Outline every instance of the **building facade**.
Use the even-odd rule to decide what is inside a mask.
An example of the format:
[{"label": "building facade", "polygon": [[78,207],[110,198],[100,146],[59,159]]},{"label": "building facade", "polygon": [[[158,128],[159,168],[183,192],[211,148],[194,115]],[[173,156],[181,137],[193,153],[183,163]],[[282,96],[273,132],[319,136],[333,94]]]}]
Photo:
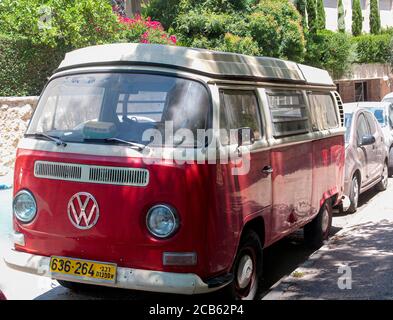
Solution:
[{"label": "building facade", "polygon": [[[338,0],[324,0],[324,4],[326,16],[326,28],[333,31],[337,31],[338,27]],[[380,11],[381,23],[382,28],[393,27],[393,0],[379,0],[379,7]],[[362,10],[363,22],[363,32],[369,33],[370,29],[369,21],[370,11],[370,0],[360,0]],[[352,0],[343,0],[344,9],[345,15],[345,23],[347,31],[351,33],[352,19]]]}]

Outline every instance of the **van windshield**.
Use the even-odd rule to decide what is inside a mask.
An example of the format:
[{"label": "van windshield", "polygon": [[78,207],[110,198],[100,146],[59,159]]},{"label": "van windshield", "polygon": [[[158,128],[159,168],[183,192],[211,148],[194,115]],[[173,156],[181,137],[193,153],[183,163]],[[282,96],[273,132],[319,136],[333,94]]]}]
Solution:
[{"label": "van windshield", "polygon": [[[66,142],[88,143],[93,142],[107,142],[116,143],[116,139],[132,142],[144,145],[150,144],[168,145],[168,141],[175,145],[177,140],[164,140],[169,133],[174,134],[180,129],[188,129],[192,134],[185,134],[184,138],[180,141],[183,146],[200,147],[205,141],[198,141],[197,129],[202,129],[206,130],[208,125],[208,117],[210,101],[207,89],[199,82],[176,77],[150,74],[134,73],[98,73],[94,74],[73,75],[56,78],[49,83],[43,94],[27,132],[27,135],[46,134]],[[168,124],[174,128],[168,131]]]}]

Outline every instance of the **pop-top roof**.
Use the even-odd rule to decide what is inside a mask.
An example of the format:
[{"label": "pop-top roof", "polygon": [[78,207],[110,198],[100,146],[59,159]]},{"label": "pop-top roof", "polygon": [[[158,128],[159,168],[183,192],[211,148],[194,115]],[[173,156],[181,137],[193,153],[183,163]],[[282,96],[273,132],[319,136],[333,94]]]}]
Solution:
[{"label": "pop-top roof", "polygon": [[320,69],[274,58],[249,56],[240,54],[222,52],[166,45],[138,44],[119,43],[106,45],[94,46],[76,50],[66,54],[65,58],[60,65],[58,71],[82,66],[109,65],[119,64],[130,65],[151,65],[175,68],[195,72],[215,78],[231,78],[262,81],[270,80],[308,83],[318,85],[335,85],[327,71]]}]

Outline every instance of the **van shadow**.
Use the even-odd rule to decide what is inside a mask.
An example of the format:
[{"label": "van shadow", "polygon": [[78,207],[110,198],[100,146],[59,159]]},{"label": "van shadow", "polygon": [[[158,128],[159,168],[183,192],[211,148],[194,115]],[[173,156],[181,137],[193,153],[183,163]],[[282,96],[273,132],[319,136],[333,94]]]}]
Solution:
[{"label": "van shadow", "polygon": [[[172,294],[162,294],[138,291],[100,287],[93,287],[81,292],[75,292],[60,286],[56,287],[37,297],[36,300],[123,300],[146,301],[174,302],[195,303],[199,301],[219,301],[224,299],[221,291],[208,294],[192,296],[187,296]],[[264,285],[262,289],[261,297],[268,293],[271,287],[278,281],[285,276],[293,272],[300,265],[308,259],[315,249],[310,249],[304,242],[303,235],[303,231],[299,230],[293,234],[281,240],[264,250]],[[331,234],[332,236],[341,229],[333,226]]]}]

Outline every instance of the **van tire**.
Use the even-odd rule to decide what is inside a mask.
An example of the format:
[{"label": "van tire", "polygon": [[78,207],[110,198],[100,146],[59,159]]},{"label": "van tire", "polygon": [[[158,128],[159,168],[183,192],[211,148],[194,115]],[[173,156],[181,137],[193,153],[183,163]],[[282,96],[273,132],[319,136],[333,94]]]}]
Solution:
[{"label": "van tire", "polygon": [[[244,235],[243,235],[239,245],[238,251],[231,272],[233,275],[233,281],[227,286],[221,292],[225,298],[233,300],[258,300],[262,286],[262,272],[263,248],[259,237],[255,231],[251,230]],[[252,262],[252,272],[249,283],[241,276],[245,274],[245,267],[249,267]]]},{"label": "van tire", "polygon": [[376,186],[377,190],[381,192],[386,190],[388,185],[388,165],[385,161],[381,179],[381,180]]},{"label": "van tire", "polygon": [[359,198],[360,190],[360,182],[358,176],[355,174],[352,179],[350,187],[350,191],[349,195],[350,205],[348,209],[347,210],[348,213],[354,213],[357,211]]},{"label": "van tire", "polygon": [[304,236],[306,244],[312,248],[318,248],[322,246],[324,241],[328,239],[330,233],[332,222],[332,207],[328,199],[321,208],[317,216],[310,222],[304,227]]}]

